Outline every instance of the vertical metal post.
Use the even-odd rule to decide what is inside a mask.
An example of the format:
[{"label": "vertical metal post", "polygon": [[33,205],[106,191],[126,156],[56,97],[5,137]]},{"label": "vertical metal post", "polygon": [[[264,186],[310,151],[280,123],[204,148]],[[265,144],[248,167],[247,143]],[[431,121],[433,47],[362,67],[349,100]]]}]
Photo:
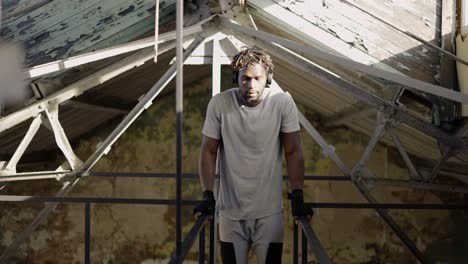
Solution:
[{"label": "vertical metal post", "polygon": [[302,264],[306,264],[308,263],[307,260],[307,238],[305,234],[305,232],[302,228],[302,234],[301,238],[302,242]]},{"label": "vertical metal post", "polygon": [[209,253],[209,262],[210,264],[214,264],[216,256],[215,255],[215,226],[216,224],[214,219],[213,218],[210,222],[210,231],[209,238],[210,236]]},{"label": "vertical metal post", "polygon": [[212,96],[214,96],[219,93],[221,92],[221,72],[220,51],[221,49],[219,41],[216,37],[214,40],[213,38],[213,45],[212,66]]},{"label": "vertical metal post", "polygon": [[182,251],[182,179],[182,131],[183,97],[183,49],[182,45],[183,41],[183,1],[177,1],[176,6],[176,38],[177,42],[176,49],[176,122],[176,170],[177,174],[176,183],[176,197],[177,201],[176,206],[176,256],[180,258]]},{"label": "vertical metal post", "polygon": [[91,224],[90,219],[90,204],[88,201],[85,205],[85,250],[84,248],[85,256],[85,264],[90,264],[90,235]]},{"label": "vertical metal post", "polygon": [[157,63],[158,52],[158,48],[159,30],[159,0],[156,0],[155,3],[155,19],[154,38],[154,49],[155,51],[154,62]]},{"label": "vertical metal post", "polygon": [[298,264],[298,226],[295,222],[293,225],[294,226],[293,231],[293,264]]},{"label": "vertical metal post", "polygon": [[205,225],[204,225],[201,230],[199,234],[199,253],[198,257],[199,261],[199,264],[204,264],[205,262]]}]

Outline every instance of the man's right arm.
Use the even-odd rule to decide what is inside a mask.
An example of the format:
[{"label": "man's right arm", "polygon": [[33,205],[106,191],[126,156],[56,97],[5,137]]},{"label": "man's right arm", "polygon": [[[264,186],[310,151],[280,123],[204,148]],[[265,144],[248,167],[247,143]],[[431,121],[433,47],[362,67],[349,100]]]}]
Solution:
[{"label": "man's right arm", "polygon": [[220,141],[219,139],[216,139],[203,135],[202,140],[200,158],[199,165],[199,169],[200,179],[203,191],[213,191],[214,181],[216,170],[216,165],[217,153]]}]

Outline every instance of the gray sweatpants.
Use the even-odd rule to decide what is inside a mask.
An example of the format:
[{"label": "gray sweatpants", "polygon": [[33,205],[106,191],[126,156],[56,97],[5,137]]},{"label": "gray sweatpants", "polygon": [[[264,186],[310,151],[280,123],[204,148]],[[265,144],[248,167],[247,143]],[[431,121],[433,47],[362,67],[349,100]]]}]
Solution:
[{"label": "gray sweatpants", "polygon": [[[277,214],[258,219],[246,220],[232,220],[219,215],[219,229],[223,259],[223,263],[228,263],[247,264],[250,247],[254,247],[258,263],[263,264],[267,262],[272,263],[269,259],[275,259],[275,263],[281,263],[281,257],[282,245],[284,234],[284,221],[283,212]],[[233,250],[225,249],[232,246]]]}]

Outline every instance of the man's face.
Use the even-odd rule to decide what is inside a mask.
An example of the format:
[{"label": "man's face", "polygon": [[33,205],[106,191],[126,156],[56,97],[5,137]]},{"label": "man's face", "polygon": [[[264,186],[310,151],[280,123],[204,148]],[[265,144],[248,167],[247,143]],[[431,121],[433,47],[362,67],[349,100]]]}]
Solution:
[{"label": "man's face", "polygon": [[239,71],[238,81],[240,90],[243,97],[248,106],[255,106],[261,102],[262,98],[263,92],[266,86],[267,78],[267,73],[261,64],[257,63],[253,65],[249,65],[245,68]]}]

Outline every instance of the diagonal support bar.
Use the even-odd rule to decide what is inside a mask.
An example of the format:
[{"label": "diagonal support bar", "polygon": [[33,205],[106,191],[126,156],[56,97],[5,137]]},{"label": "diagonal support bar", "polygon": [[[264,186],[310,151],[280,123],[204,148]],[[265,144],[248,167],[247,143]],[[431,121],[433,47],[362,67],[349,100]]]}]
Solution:
[{"label": "diagonal support bar", "polygon": [[448,159],[453,155],[453,152],[450,150],[452,149],[448,147],[442,151],[440,159],[434,167],[427,179],[428,182],[432,182],[437,176],[442,168],[445,164]]},{"label": "diagonal support bar", "polygon": [[16,172],[16,166],[22,156],[40,127],[43,121],[43,116],[39,113],[34,119],[30,125],[29,129],[28,130],[20,144],[5,168],[5,170],[9,171]]},{"label": "diagonal support bar", "polygon": [[350,175],[351,173],[351,177],[355,177],[361,173],[361,169],[366,166],[365,165],[369,159],[372,152],[379,141],[383,136],[384,135],[387,122],[387,119],[385,118],[383,113],[379,112],[377,114],[377,125],[371,138],[368,144],[365,149],[364,153],[362,154],[361,158],[351,170]]},{"label": "diagonal support bar", "polygon": [[310,243],[308,243],[313,251],[319,264],[330,264],[332,263],[330,259],[317,236],[313,230],[307,218],[305,217],[301,217],[300,220],[301,225],[308,242]]},{"label": "diagonal support bar", "polygon": [[50,125],[53,131],[56,142],[58,146],[66,158],[72,170],[76,169],[78,167],[82,164],[82,161],[75,155],[67,137],[64,130],[59,121],[58,114],[58,104],[49,104],[49,108],[45,110],[47,118],[47,121]]},{"label": "diagonal support bar", "polygon": [[185,239],[182,244],[181,254],[180,256],[174,255],[171,257],[170,264],[182,264],[185,259],[193,245],[203,227],[205,226],[205,224],[208,220],[209,215],[201,215],[196,221],[188,233]]},{"label": "diagonal support bar", "polygon": [[413,164],[409,156],[403,146],[398,136],[395,132],[392,126],[388,125],[387,127],[387,131],[391,136],[399,152],[408,168],[410,172],[410,178],[418,180],[422,180],[422,178],[417,170]]}]

